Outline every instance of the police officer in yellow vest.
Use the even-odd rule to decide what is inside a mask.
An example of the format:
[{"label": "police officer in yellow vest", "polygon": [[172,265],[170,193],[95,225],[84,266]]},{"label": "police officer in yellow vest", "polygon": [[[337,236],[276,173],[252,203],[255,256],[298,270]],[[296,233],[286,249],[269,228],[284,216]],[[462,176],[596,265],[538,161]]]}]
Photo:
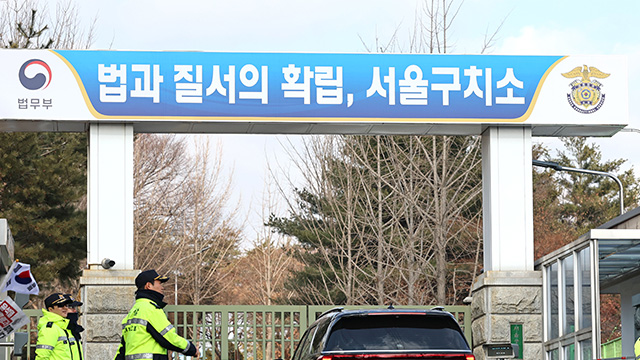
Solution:
[{"label": "police officer in yellow vest", "polygon": [[635,357],[636,360],[640,359],[640,336],[636,341],[634,345],[634,349]]},{"label": "police officer in yellow vest", "polygon": [[36,348],[36,360],[80,360],[80,356],[76,345],[76,341],[71,332],[67,328],[70,321],[66,318],[68,310],[67,306],[72,302],[61,293],[55,293],[45,298],[45,307],[47,308],[42,310],[43,316],[39,319],[38,326],[38,336]]},{"label": "police officer in yellow vest", "polygon": [[66,318],[69,320],[68,327],[69,332],[71,333],[75,340],[78,353],[79,360],[83,360],[83,353],[81,340],[82,338],[81,334],[85,329],[78,323],[79,317],[78,308],[84,304],[80,301],[76,301],[71,294],[64,294],[65,298],[71,301],[67,306],[67,310],[68,309]]},{"label": "police officer in yellow vest", "polygon": [[199,351],[195,345],[177,334],[175,329],[169,321],[162,309],[167,305],[163,300],[163,285],[169,278],[158,274],[154,269],[141,272],[134,281],[138,289],[136,293],[136,303],[122,322],[123,331],[120,346],[114,360],[139,360],[143,359],[154,360],[168,360],[168,350],[179,352],[185,355],[199,358]]}]

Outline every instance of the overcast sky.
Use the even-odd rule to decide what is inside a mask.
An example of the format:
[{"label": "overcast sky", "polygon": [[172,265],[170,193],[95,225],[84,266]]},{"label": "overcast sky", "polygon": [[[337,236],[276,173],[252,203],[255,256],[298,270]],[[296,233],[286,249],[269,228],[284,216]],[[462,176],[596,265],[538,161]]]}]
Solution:
[{"label": "overcast sky", "polygon": [[[384,44],[396,30],[401,44],[406,44],[422,2],[414,0],[182,0],[112,0],[106,1],[84,0],[76,2],[83,20],[88,24],[90,19],[97,17],[94,49],[229,51],[254,52],[366,52],[367,48],[375,48],[376,38]],[[630,88],[630,127],[640,128],[640,116],[635,103],[639,100],[640,60],[640,20],[640,0],[605,1],[586,0],[574,1],[540,0],[532,1],[491,0],[465,0],[448,36],[454,45],[450,53],[475,54],[480,50],[485,33],[491,32],[505,20],[490,54],[551,55],[596,54],[621,54],[629,56]],[[277,157],[280,162],[285,162],[276,137],[256,135],[236,136],[212,136],[223,140],[225,163],[234,168],[234,186],[236,194],[242,194],[245,210],[249,203],[260,205],[264,181],[266,156]],[[620,133],[612,138],[598,139],[605,159],[628,158],[636,169],[640,168],[640,153],[634,145],[640,142],[640,133]],[[50,7],[55,8],[55,1],[49,1]]]}]

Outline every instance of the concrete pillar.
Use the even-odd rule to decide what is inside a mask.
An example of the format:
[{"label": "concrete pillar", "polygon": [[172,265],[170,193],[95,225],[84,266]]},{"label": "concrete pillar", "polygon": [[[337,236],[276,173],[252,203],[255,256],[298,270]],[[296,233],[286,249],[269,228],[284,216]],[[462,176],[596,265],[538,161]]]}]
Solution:
[{"label": "concrete pillar", "polygon": [[[134,303],[135,279],[140,270],[133,270],[133,126],[124,124],[92,124],[89,129],[88,170],[88,238],[87,245],[89,269],[84,271],[80,281],[83,306],[82,326],[86,328],[83,338],[86,359],[112,359],[120,343],[121,329],[121,321]],[[99,265],[105,257],[115,261],[113,268],[105,269]]]},{"label": "concrete pillar", "polygon": [[634,357],[634,345],[637,338],[635,323],[636,321],[636,307],[640,307],[640,283],[634,278],[625,279],[614,285],[611,285],[604,289],[601,288],[601,293],[612,294],[620,294],[620,301],[622,346],[622,356]]},{"label": "concrete pillar", "polygon": [[621,328],[622,343],[621,348],[622,356],[629,356],[634,355],[635,331],[635,308],[632,300],[633,296],[636,292],[625,291],[620,293]]},{"label": "concrete pillar", "polygon": [[523,127],[488,127],[482,135],[483,199],[484,273],[479,277],[472,289],[472,315],[473,349],[476,359],[483,360],[485,356],[483,344],[511,343],[511,325],[521,324],[523,332],[523,359],[543,359],[542,342],[542,273],[534,270],[532,178],[531,129]]},{"label": "concrete pillar", "polygon": [[91,269],[101,269],[99,264],[105,257],[115,261],[114,269],[122,269],[133,270],[133,125],[121,124],[92,124],[89,130],[88,175],[88,260]]},{"label": "concrete pillar", "polygon": [[83,335],[85,359],[112,359],[115,355],[120,342],[122,331],[121,322],[135,302],[134,293],[136,289],[134,281],[140,270],[84,270],[80,280],[82,308],[83,312],[82,318],[82,325],[85,329]]},{"label": "concrete pillar", "polygon": [[531,128],[489,127],[482,135],[483,208],[484,264],[485,271],[511,271],[516,270],[531,271],[534,267],[533,231],[532,171],[532,161]]},{"label": "concrete pillar", "polygon": [[477,360],[485,360],[485,355],[483,349],[483,345],[491,343],[511,343],[510,329],[512,324],[522,324],[523,336],[523,359],[532,360],[545,358],[542,345],[543,338],[542,317],[542,273],[538,271],[489,271],[482,274],[475,283],[472,290],[473,295],[471,304],[473,351]]}]

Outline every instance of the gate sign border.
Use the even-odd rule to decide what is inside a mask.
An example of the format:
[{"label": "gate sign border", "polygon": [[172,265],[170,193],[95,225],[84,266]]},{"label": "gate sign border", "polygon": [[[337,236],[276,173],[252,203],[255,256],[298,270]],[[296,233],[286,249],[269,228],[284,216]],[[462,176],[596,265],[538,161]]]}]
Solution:
[{"label": "gate sign border", "polygon": [[49,131],[81,130],[91,123],[133,123],[136,131],[271,133],[264,125],[274,125],[276,132],[309,133],[417,133],[478,134],[488,125],[532,126],[534,135],[611,135],[628,124],[628,80],[626,58],[621,56],[512,56],[490,55],[375,54],[253,53],[143,51],[0,50],[0,130]]}]

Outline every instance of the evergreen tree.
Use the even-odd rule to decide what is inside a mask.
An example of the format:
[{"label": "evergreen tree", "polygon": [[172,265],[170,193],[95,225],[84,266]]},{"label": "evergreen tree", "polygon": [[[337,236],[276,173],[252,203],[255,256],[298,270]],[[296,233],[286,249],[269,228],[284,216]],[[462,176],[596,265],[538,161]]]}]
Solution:
[{"label": "evergreen tree", "polygon": [[[559,248],[576,239],[580,234],[568,224],[561,221],[562,217],[561,195],[562,191],[560,185],[555,177],[554,171],[546,171],[534,166],[533,177],[533,214],[534,236],[534,246],[535,258],[537,259]],[[549,149],[537,143],[533,149],[533,159],[550,159]]]},{"label": "evergreen tree", "polygon": [[[43,288],[57,279],[63,282],[79,278],[80,262],[86,258],[86,189],[87,137],[85,133],[76,134],[60,133],[21,133],[1,132],[0,137],[0,217],[7,219],[15,241],[15,257],[23,262],[31,264],[34,276]],[[6,5],[7,12],[0,17],[0,47],[11,48],[71,48],[78,45],[78,36],[83,35],[78,29],[77,12],[71,3],[59,8],[53,21],[57,26],[47,26],[47,13],[39,10],[38,3],[30,0],[24,1],[13,0]],[[86,38],[90,43],[90,35]]]},{"label": "evergreen tree", "polygon": [[[598,226],[619,215],[619,189],[617,184],[609,177],[579,173],[559,171],[534,167],[533,180],[534,250],[537,259],[574,241],[588,230]],[[619,173],[625,160],[619,159],[603,162],[601,153],[597,145],[587,143],[587,138],[562,138],[565,148],[553,157],[549,149],[537,143],[533,150],[533,158],[557,162],[561,165],[576,168],[609,172],[619,177],[624,187],[624,202],[628,210],[637,206],[638,182],[632,169]],[[620,314],[620,300],[610,294],[601,294],[601,331],[603,341],[619,336]]]},{"label": "evergreen tree", "polygon": [[[595,175],[572,172],[558,172],[557,175],[560,186],[565,190],[562,205],[562,221],[572,225],[580,236],[591,229],[599,226],[615,217],[620,215],[620,207],[619,186],[615,181],[606,176]],[[564,166],[610,173],[616,175],[623,184],[625,209],[636,207],[639,190],[638,181],[632,168],[621,173],[621,167],[627,161],[622,158],[604,161],[598,145],[588,143],[585,137],[562,138],[566,150],[560,152],[554,160]]]},{"label": "evergreen tree", "polygon": [[15,257],[23,262],[30,263],[35,277],[38,282],[45,284],[57,279],[64,281],[78,277],[80,270],[80,261],[86,257],[86,213],[84,204],[86,195],[86,134],[34,133],[0,133],[0,217],[7,219],[15,240]]},{"label": "evergreen tree", "polygon": [[[619,188],[617,183],[607,176],[586,174],[584,173],[535,168],[534,175],[534,223],[536,256],[542,256],[573,241],[591,229],[595,228],[620,215]],[[626,159],[618,159],[603,161],[601,152],[598,146],[590,142],[584,137],[562,138],[564,148],[555,156],[551,156],[549,149],[539,146],[534,149],[534,158],[557,162],[566,167],[606,172],[618,177],[623,186],[625,210],[638,206],[639,183],[633,168],[621,171]]]}]

